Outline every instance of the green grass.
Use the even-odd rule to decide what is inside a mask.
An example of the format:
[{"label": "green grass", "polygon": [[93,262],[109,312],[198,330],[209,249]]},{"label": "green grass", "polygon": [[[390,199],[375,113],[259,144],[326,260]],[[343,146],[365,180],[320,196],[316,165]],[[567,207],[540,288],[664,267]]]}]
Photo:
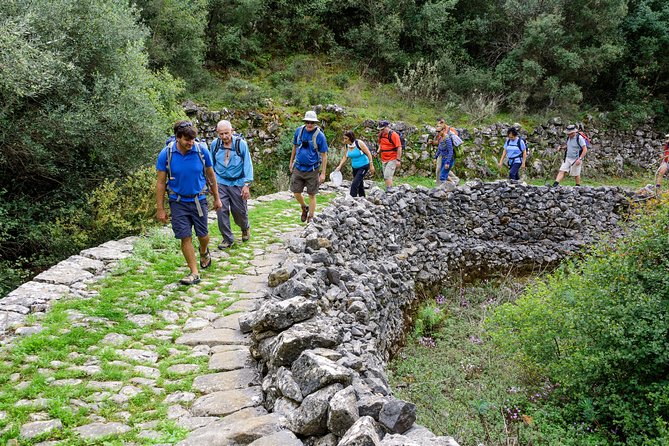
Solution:
[{"label": "green grass", "polygon": [[[157,441],[138,438],[139,429],[103,443],[113,445],[134,442],[138,444],[174,443],[185,437],[187,432],[166,419],[167,406],[163,401],[168,392],[189,391],[195,376],[208,373],[207,358],[190,356],[188,347],[173,344],[186,320],[177,321],[176,329],[159,317],[160,310],[181,311],[181,302],[184,296],[190,296],[192,312],[202,308],[225,315],[231,312],[227,308],[240,298],[241,293],[230,293],[228,283],[231,276],[244,273],[257,250],[278,242],[280,233],[302,226],[299,220],[299,205],[293,200],[260,203],[248,212],[252,227],[252,237],[248,243],[237,243],[227,250],[229,258],[216,260],[211,269],[202,272],[203,282],[197,289],[174,285],[187,271],[178,242],[170,232],[156,231],[137,241],[132,257],[120,261],[111,275],[92,287],[100,294],[89,299],[67,298],[55,303],[49,312],[41,318],[33,316],[44,327],[42,332],[16,340],[12,347],[3,347],[0,363],[0,411],[6,412],[6,418],[0,421],[0,445],[18,437],[20,425],[30,421],[34,413],[43,412],[62,421],[63,430],[29,440],[19,440],[20,445],[30,445],[46,440],[63,440],[66,444],[75,446],[90,444],[78,439],[72,429],[90,422],[90,416],[96,413],[111,421],[122,421],[119,411],[129,412],[129,425],[154,420],[160,421],[158,429],[162,437]],[[97,412],[89,408],[76,408],[70,401],[79,400],[92,403],[99,390],[80,385],[54,386],[51,381],[71,378],[100,381],[119,381],[126,385],[134,385],[143,391],[130,399],[125,409],[106,397],[98,402]],[[144,377],[133,369],[135,362],[121,356],[117,350],[126,348],[152,349],[160,355],[157,364],[140,364],[159,369],[161,373],[155,384],[166,389],[164,394],[155,394],[147,387],[129,383],[133,377]],[[100,342],[109,332],[128,336],[128,340],[118,347],[101,346]],[[199,365],[199,371],[185,375],[168,372],[170,366],[183,363]],[[45,409],[17,407],[17,401],[44,398],[47,402]],[[142,328],[129,321],[129,317],[138,314],[154,315],[154,322]],[[101,369],[91,376],[69,367],[86,364],[92,359]],[[157,330],[170,330],[171,334],[165,340],[145,336]],[[214,247],[221,238],[216,224],[211,224],[210,231]],[[322,210],[334,196],[322,193],[317,199]],[[132,364],[127,367],[114,361]],[[212,289],[218,292],[207,295]]]},{"label": "green grass", "polygon": [[[489,339],[483,325],[485,319],[498,305],[515,300],[523,288],[523,280],[485,282],[463,288],[453,283],[443,292],[444,300],[440,305],[433,297],[428,300],[429,305],[419,312],[416,325],[419,330],[413,334],[404,350],[389,365],[389,378],[396,396],[417,404],[418,422],[440,435],[451,435],[463,446],[475,446],[481,444],[489,446],[514,444],[513,439],[520,436],[522,444],[535,437],[531,418],[512,420],[509,413],[538,388],[535,377],[525,376],[519,366],[499,352]],[[439,320],[436,326],[430,325]]]}]

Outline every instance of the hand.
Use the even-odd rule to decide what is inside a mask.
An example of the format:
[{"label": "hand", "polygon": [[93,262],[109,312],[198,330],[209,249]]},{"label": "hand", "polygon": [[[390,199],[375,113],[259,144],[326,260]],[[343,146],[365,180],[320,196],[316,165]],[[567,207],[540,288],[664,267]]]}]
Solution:
[{"label": "hand", "polygon": [[249,186],[245,186],[242,188],[241,195],[241,196],[243,200],[247,200],[251,198],[250,190]]},{"label": "hand", "polygon": [[214,210],[216,210],[216,211],[222,208],[222,204],[220,198],[216,199],[214,201],[213,207],[214,205]]},{"label": "hand", "polygon": [[499,169],[502,169],[503,166],[503,162],[500,161],[498,164]]},{"label": "hand", "polygon": [[289,167],[289,172],[292,174],[293,173],[294,165],[291,163]]},{"label": "hand", "polygon": [[526,169],[526,165],[524,164],[522,164],[521,167],[521,169],[525,170]]},{"label": "hand", "polygon": [[373,176],[375,173],[375,169],[372,165],[370,168],[370,172]]},{"label": "hand", "polygon": [[168,222],[168,218],[166,213],[164,209],[158,209],[157,212],[157,220],[165,224]]},{"label": "hand", "polygon": [[336,171],[340,171],[340,166],[339,166],[334,170]]},{"label": "hand", "polygon": [[444,164],[444,168],[447,169],[451,166],[448,164]]},{"label": "hand", "polygon": [[577,159],[574,164],[578,166],[579,165],[580,165],[582,161],[580,160],[582,159]]},{"label": "hand", "polygon": [[322,172],[319,177],[319,181],[320,183],[324,183],[325,181],[325,172]]},{"label": "hand", "polygon": [[398,165],[402,163],[401,162],[398,158],[396,161],[397,166]]}]

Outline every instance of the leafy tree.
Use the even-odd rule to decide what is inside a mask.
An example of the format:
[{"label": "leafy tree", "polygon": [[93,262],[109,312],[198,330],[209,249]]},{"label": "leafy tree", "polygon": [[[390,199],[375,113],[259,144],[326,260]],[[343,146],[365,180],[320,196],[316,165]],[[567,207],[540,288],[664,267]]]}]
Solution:
[{"label": "leafy tree", "polygon": [[0,42],[4,46],[0,56],[0,191],[4,191],[0,223],[0,256],[7,261],[22,258],[26,261],[35,260],[35,253],[63,256],[77,248],[73,243],[60,243],[47,235],[46,224],[57,224],[58,218],[83,208],[86,194],[104,178],[121,178],[152,159],[175,113],[176,96],[179,86],[167,72],[155,74],[148,69],[144,43],[148,31],[138,24],[138,12],[126,2],[115,0],[38,0],[27,2],[16,0],[1,0],[3,13],[1,20]]},{"label": "leafy tree", "polygon": [[168,67],[172,74],[185,78],[192,78],[202,70],[207,49],[205,38],[205,29],[207,25],[208,5],[207,0],[139,0],[135,3],[140,12],[143,21],[150,31],[147,41],[147,48],[151,67],[156,68]]}]

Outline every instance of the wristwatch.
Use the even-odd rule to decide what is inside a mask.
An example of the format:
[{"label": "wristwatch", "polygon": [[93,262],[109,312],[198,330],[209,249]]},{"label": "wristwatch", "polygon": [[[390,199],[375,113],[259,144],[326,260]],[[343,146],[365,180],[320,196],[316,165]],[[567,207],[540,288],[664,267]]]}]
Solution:
[{"label": "wristwatch", "polygon": [[245,187],[249,187],[251,183],[247,182],[245,182],[244,185]]}]

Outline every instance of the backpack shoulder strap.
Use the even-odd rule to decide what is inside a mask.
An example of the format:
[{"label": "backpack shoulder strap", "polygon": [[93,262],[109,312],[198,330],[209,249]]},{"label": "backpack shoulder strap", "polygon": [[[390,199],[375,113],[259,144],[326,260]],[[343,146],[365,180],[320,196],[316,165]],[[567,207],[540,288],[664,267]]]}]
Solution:
[{"label": "backpack shoulder strap", "polygon": [[235,138],[234,139],[234,146],[237,156],[241,157],[241,151],[240,147],[241,143],[241,138],[239,137]]},{"label": "backpack shoulder strap", "polygon": [[317,126],[312,136],[312,144],[315,151],[318,151],[318,147],[317,138],[319,134],[321,131],[319,127]]},{"label": "backpack shoulder strap", "polygon": [[173,149],[175,144],[176,144],[174,140],[168,144],[164,150],[167,150],[166,167],[166,171],[167,175],[166,182],[169,182],[170,178],[172,177],[171,172],[172,150]]},{"label": "backpack shoulder strap", "polygon": [[393,130],[389,130],[387,134],[388,141],[391,143],[393,142],[392,139]]},{"label": "backpack shoulder strap", "polygon": [[305,129],[305,125],[303,125],[299,127],[299,133],[298,138],[297,138],[299,143],[298,146],[300,146],[302,141],[302,137]]}]

